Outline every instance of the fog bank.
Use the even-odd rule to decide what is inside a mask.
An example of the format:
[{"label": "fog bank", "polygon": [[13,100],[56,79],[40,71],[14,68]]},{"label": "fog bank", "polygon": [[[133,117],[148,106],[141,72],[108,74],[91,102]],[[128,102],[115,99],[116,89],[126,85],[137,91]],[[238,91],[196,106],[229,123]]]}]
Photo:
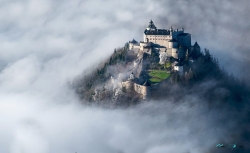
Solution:
[{"label": "fog bank", "polygon": [[207,106],[199,103],[202,100],[195,96],[188,97],[180,105],[170,100],[156,105],[157,102],[151,102],[126,110],[110,110],[88,107],[81,105],[78,98],[68,84],[76,77],[80,75],[86,70],[97,65],[110,55],[116,47],[121,47],[130,39],[142,40],[142,34],[151,18],[158,28],[168,28],[172,25],[175,29],[184,27],[186,32],[192,33],[192,43],[198,41],[201,47],[210,49],[211,53],[216,55],[223,66],[238,77],[243,78],[248,82],[249,44],[249,20],[246,20],[250,11],[247,7],[250,1],[244,0],[240,2],[224,0],[218,2],[214,0],[207,2],[185,0],[175,1],[171,0],[167,1],[114,1],[88,0],[84,1],[78,0],[65,1],[49,0],[38,1],[34,0],[9,1],[0,1],[0,62],[0,153],[35,153],[50,153],[55,152],[66,153],[70,152],[109,153],[139,153],[188,152],[208,152],[220,141],[226,141],[230,137],[227,143],[238,141],[242,131],[235,131],[233,136],[229,133],[238,126],[234,120],[226,120],[229,111],[209,110]]}]

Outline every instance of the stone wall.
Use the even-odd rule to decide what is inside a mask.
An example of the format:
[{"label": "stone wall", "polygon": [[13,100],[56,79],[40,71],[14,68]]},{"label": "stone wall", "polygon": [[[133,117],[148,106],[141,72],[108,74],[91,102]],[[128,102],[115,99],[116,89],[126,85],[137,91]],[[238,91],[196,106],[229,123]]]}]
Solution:
[{"label": "stone wall", "polygon": [[138,49],[140,48],[140,45],[136,43],[129,43],[129,50]]},{"label": "stone wall", "polygon": [[169,35],[145,35],[144,33],[144,42],[147,42],[147,39],[149,43],[150,42],[161,45],[162,46],[168,47],[168,42],[172,37]]},{"label": "stone wall", "polygon": [[150,93],[150,86],[145,86],[134,83],[134,90],[138,93],[143,95],[143,99],[147,99]]},{"label": "stone wall", "polygon": [[131,81],[127,81],[120,83],[123,85],[121,86],[126,88],[126,90],[131,91],[133,90],[139,94],[142,94],[143,98],[143,99],[147,99],[150,94],[150,86],[145,86],[138,84],[135,83]]}]

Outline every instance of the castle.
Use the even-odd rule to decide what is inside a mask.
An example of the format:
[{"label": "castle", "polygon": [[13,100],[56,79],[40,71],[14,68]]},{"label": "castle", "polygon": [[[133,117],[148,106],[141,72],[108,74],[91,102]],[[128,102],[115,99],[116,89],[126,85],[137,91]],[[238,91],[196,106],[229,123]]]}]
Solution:
[{"label": "castle", "polygon": [[[172,26],[169,30],[167,29],[158,29],[155,25],[151,19],[148,26],[145,30],[143,34],[143,41],[138,42],[135,40],[129,41],[129,50],[132,50],[138,53],[138,56],[143,54],[147,54],[151,55],[154,50],[160,55],[160,64],[163,64],[164,58],[172,58],[176,61],[172,63],[173,70],[179,72],[180,74],[184,74],[183,63],[180,62],[183,61],[185,57],[191,54],[196,51],[200,52],[200,48],[197,42],[191,47],[191,34],[185,33],[183,28],[179,30],[180,29],[173,29]],[[147,99],[150,94],[151,87],[150,83],[146,80],[145,83],[140,84],[136,79],[132,71],[130,76],[127,80],[122,82],[122,86],[128,90],[133,90],[143,96],[143,99]],[[142,61],[144,59],[143,58],[134,62],[135,63],[134,67],[138,66],[138,61]]]},{"label": "castle", "polygon": [[151,54],[153,48],[160,50],[162,52],[166,52],[169,57],[172,57],[176,59],[184,58],[184,56],[187,51],[191,52],[191,34],[188,33],[184,33],[184,29],[183,28],[179,30],[179,29],[174,30],[172,27],[168,30],[169,29],[158,29],[155,25],[151,19],[148,26],[145,30],[143,36],[144,41],[142,41],[139,43],[133,39],[132,41],[129,41],[129,49],[131,50],[136,49],[134,50],[139,50],[146,53]]}]

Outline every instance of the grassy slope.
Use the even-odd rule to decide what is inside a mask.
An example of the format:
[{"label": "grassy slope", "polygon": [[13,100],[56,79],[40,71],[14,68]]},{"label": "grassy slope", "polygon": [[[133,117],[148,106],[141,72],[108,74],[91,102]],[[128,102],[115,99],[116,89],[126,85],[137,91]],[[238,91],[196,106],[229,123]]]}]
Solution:
[{"label": "grassy slope", "polygon": [[158,83],[166,79],[170,76],[170,73],[165,72],[167,71],[161,70],[150,70],[149,72],[149,76],[151,76],[150,81],[152,83]]}]

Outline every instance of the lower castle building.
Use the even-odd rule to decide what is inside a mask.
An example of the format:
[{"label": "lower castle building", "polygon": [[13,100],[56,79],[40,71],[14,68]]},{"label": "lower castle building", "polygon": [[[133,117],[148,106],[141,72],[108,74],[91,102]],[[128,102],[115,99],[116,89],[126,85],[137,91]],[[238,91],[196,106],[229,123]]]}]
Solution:
[{"label": "lower castle building", "polygon": [[146,79],[145,83],[141,84],[139,84],[138,81],[137,83],[133,73],[132,72],[129,78],[127,78],[129,79],[123,82],[121,82],[122,86],[123,87],[127,90],[130,91],[134,91],[138,93],[139,94],[141,94],[143,99],[147,99],[150,95],[151,87],[151,85]]}]

